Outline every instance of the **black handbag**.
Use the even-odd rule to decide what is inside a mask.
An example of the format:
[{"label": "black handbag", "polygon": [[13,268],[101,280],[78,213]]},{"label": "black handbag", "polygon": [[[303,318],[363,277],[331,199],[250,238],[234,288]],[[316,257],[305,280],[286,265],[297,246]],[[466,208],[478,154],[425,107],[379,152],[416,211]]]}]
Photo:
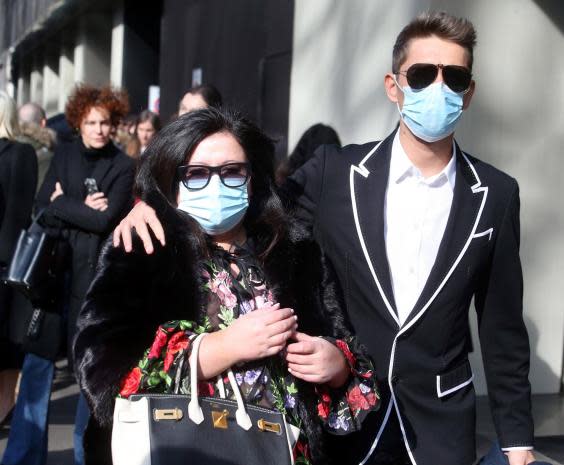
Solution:
[{"label": "black handbag", "polygon": [[191,395],[159,394],[133,395],[128,399],[116,398],[112,435],[112,457],[114,465],[184,465],[188,463],[214,465],[293,465],[292,449],[300,430],[286,423],[284,415],[276,410],[244,404],[232,370],[228,371],[229,381],[238,400],[205,397],[197,398],[197,354],[202,335],[193,342],[190,358],[191,382]]},{"label": "black handbag", "polygon": [[62,247],[62,243],[57,235],[46,231],[38,222],[46,209],[42,209],[37,215],[28,229],[21,232],[11,261],[3,278],[3,282],[9,286],[14,288],[23,294],[31,301],[35,303],[41,302],[43,305],[52,304],[56,294],[55,289],[58,278],[65,268],[65,254]]},{"label": "black handbag", "polygon": [[[40,308],[33,306],[28,300],[17,305],[17,311],[11,312],[9,323],[9,337],[12,342],[21,346],[24,353],[31,353],[49,360],[55,361],[59,353],[63,337],[63,321],[61,315],[57,313],[46,311]],[[20,300],[25,299],[21,295]]]}]

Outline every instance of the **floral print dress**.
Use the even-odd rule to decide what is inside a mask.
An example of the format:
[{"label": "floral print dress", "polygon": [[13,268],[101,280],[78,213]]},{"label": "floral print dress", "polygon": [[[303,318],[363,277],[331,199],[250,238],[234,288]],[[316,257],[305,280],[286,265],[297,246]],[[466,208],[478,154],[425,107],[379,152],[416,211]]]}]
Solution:
[{"label": "floral print dress", "polygon": [[[196,335],[226,328],[238,317],[267,305],[275,305],[275,300],[252,253],[243,248],[237,248],[232,254],[218,249],[211,259],[203,263],[201,270],[203,291],[208,298],[200,313],[200,321],[177,320],[167,322],[158,327],[152,346],[146,350],[144,356],[122,381],[120,388],[120,396],[126,398],[135,393],[171,393],[190,394],[190,379],[188,363],[183,363],[189,357],[191,342]],[[331,389],[323,385],[315,386],[318,397],[317,413],[325,429],[334,434],[345,434],[360,429],[361,422],[368,413],[379,408],[379,400],[373,368],[370,361],[356,356],[349,349],[349,341],[326,338],[343,352],[352,373],[347,384],[340,389]],[[285,414],[288,422],[302,429],[296,401],[300,394],[295,379],[288,371],[284,357],[280,355],[232,366],[238,386],[246,402],[256,405],[277,410]],[[294,448],[295,464],[310,464],[307,437],[302,433]],[[199,382],[198,395],[203,396],[220,397],[220,391],[214,382]],[[226,376],[222,387],[225,397],[235,399]]]}]

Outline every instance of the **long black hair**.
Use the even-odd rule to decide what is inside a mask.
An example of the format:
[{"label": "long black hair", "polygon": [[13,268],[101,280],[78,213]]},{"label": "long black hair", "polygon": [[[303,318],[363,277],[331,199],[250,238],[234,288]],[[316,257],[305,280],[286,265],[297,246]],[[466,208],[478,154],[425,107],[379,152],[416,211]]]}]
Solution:
[{"label": "long black hair", "polygon": [[[166,126],[152,138],[146,149],[135,183],[135,194],[144,199],[147,193],[156,191],[166,198],[171,205],[176,206],[179,181],[177,173],[179,167],[185,164],[201,141],[215,133],[224,132],[230,133],[242,147],[251,166],[251,195],[244,223],[248,235],[256,240],[258,256],[264,260],[285,233],[286,216],[282,203],[275,190],[274,175],[274,142],[254,124],[240,113],[231,109],[210,107],[185,114]],[[204,238],[204,231],[199,229]]]}]

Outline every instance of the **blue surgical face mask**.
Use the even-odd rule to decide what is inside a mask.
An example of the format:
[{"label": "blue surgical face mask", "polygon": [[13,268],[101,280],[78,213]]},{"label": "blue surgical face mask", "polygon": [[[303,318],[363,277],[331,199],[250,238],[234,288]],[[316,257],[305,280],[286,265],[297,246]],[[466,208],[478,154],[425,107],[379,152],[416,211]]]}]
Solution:
[{"label": "blue surgical face mask", "polygon": [[206,233],[213,236],[222,234],[234,228],[243,218],[249,206],[247,184],[239,187],[227,187],[221,181],[218,175],[214,174],[205,188],[194,191],[187,189],[181,181],[179,185],[179,202],[177,208],[186,212],[199,223]]},{"label": "blue surgical face mask", "polygon": [[398,108],[402,119],[414,135],[428,142],[434,142],[445,138],[453,133],[463,111],[463,94],[453,92],[442,82],[434,83],[420,90],[414,90],[407,86],[402,88],[396,81],[396,85],[404,94],[403,108]]}]

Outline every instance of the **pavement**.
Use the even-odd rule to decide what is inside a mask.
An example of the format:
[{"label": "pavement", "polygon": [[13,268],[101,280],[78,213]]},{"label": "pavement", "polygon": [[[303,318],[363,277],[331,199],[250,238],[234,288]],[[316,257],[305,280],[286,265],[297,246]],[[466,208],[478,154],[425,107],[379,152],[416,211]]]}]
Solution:
[{"label": "pavement", "polygon": [[[73,379],[66,371],[64,362],[58,362],[55,377],[50,407],[48,456],[47,465],[74,465],[73,456],[73,434],[74,414],[78,397],[78,388]],[[553,465],[564,465],[564,395],[534,395],[533,400],[533,415],[535,419],[535,433],[537,437],[537,449],[535,453],[538,460],[543,460]],[[482,456],[487,452],[495,438],[495,433],[489,410],[489,405],[486,397],[477,397],[477,451],[478,457]],[[8,438],[9,426],[0,428],[0,458],[3,454]]]}]

